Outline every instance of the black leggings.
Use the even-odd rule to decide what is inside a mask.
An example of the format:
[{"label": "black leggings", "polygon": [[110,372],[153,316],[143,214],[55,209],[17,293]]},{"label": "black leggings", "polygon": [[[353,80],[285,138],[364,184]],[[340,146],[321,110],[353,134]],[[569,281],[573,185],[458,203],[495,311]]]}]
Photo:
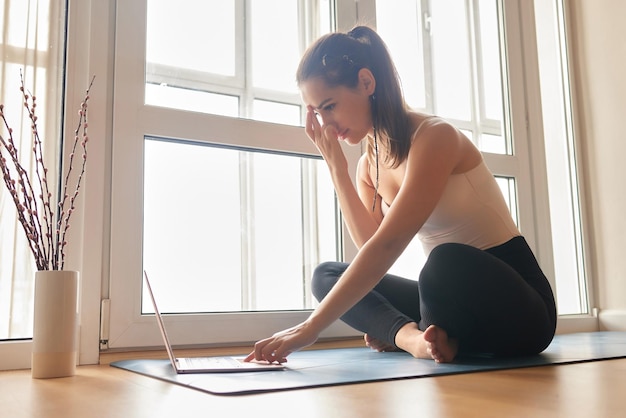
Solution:
[{"label": "black leggings", "polygon": [[[415,321],[421,331],[434,324],[445,330],[449,337],[459,339],[459,354],[484,354],[504,356],[536,354],[544,350],[552,340],[556,326],[556,307],[551,287],[524,238],[520,236],[498,246],[483,251],[467,245],[453,243],[443,244],[432,250],[419,276],[419,282],[388,274],[384,276],[377,286],[341,318],[348,325],[377,339],[394,344],[396,334],[402,326]],[[318,300],[323,299],[347,268],[349,264],[337,262],[326,262],[316,268],[312,281],[313,293]]]}]

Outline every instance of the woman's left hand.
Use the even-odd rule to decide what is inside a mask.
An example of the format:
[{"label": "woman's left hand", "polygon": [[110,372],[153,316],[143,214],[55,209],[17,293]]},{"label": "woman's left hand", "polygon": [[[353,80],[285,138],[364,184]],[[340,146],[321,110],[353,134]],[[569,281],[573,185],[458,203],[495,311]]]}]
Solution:
[{"label": "woman's left hand", "polygon": [[296,351],[313,344],[318,338],[318,333],[312,329],[311,325],[307,321],[288,329],[279,332],[268,338],[259,341],[255,344],[254,351],[247,356],[244,361],[253,361],[251,360],[283,363],[287,361],[287,356]]}]

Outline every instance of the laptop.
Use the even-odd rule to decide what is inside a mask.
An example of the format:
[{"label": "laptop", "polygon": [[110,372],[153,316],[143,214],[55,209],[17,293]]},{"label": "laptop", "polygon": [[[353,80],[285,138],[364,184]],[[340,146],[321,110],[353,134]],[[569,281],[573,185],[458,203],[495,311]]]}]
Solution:
[{"label": "laptop", "polygon": [[244,362],[243,358],[227,357],[206,357],[176,358],[168,338],[163,320],[158,308],[148,277],[147,273],[144,269],[144,276],[147,287],[154,309],[157,322],[168,356],[173,367],[177,374],[202,373],[243,372],[282,370],[286,369],[285,365],[276,363],[258,362]]}]

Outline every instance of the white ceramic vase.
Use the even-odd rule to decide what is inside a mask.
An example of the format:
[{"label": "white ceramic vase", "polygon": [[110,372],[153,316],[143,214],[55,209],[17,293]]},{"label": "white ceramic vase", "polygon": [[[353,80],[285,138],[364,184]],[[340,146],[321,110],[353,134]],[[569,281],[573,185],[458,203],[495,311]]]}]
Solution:
[{"label": "white ceramic vase", "polygon": [[78,271],[54,270],[36,272],[35,279],[34,315],[31,374],[33,378],[51,378],[72,376],[76,373],[78,330],[78,293],[79,275]]}]

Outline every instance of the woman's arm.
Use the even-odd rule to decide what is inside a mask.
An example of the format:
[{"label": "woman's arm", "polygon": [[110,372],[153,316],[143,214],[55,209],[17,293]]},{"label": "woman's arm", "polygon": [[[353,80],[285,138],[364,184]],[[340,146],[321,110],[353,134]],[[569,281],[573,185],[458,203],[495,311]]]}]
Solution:
[{"label": "woman's arm", "polygon": [[[367,187],[362,187],[363,158],[359,162],[357,176],[359,184],[359,193],[356,189],[350,177],[346,159],[338,139],[336,130],[332,127],[322,127],[311,109],[308,110],[306,124],[306,133],[315,144],[327,163],[340,206],[343,219],[356,246],[360,248],[367,242],[377,229],[382,215],[378,204],[378,213],[372,213],[372,209],[366,207],[359,195],[364,189],[366,193],[374,193],[371,191],[367,191]],[[371,201],[373,201],[373,194],[371,194]]]},{"label": "woman's arm", "polygon": [[359,161],[357,169],[357,189],[353,184],[348,172],[333,172],[331,169],[331,174],[341,210],[343,220],[355,245],[359,249],[372,237],[378,228],[382,219],[380,197],[377,196],[378,202],[374,212],[370,206],[374,198],[374,189],[367,184],[364,180],[364,176],[362,172],[366,169],[367,161],[362,157]]}]

